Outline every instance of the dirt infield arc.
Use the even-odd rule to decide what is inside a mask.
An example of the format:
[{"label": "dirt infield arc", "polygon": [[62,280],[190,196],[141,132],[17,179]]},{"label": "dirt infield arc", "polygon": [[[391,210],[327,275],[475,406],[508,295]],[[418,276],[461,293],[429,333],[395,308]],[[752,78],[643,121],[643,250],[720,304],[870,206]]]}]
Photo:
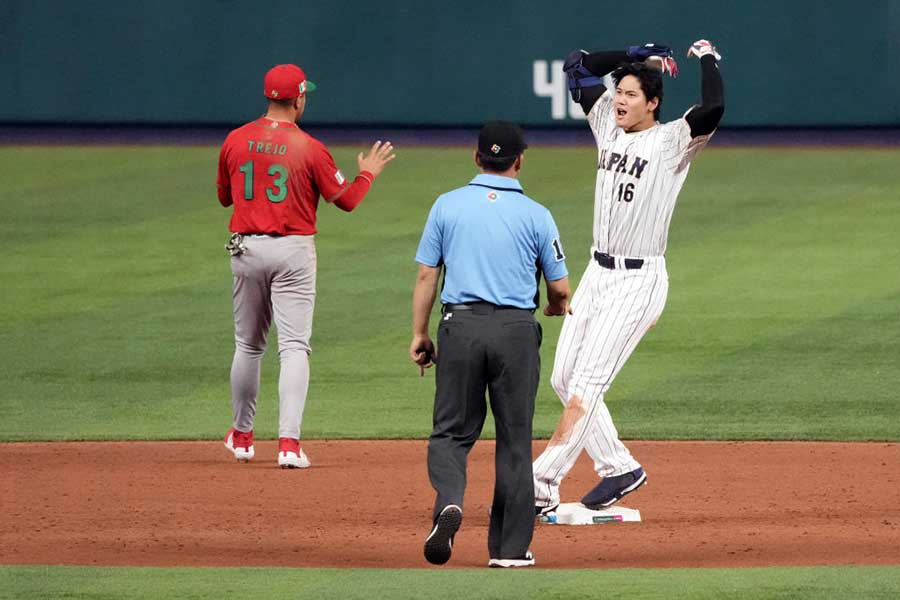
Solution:
[{"label": "dirt infield arc", "polygon": [[[418,567],[429,567],[422,557],[422,542],[429,528],[432,497],[425,465],[424,441],[315,441],[304,444],[314,466],[309,470],[284,471],[275,467],[275,442],[258,442],[255,462],[237,465],[219,442],[26,443],[0,444],[0,470],[4,487],[0,526],[0,563],[162,566]],[[624,504],[641,510],[644,523],[588,526],[537,526],[533,546],[539,568],[722,567],[793,565],[900,565],[900,443],[781,443],[633,442],[631,447],[648,472],[649,483]],[[493,442],[478,442],[471,456],[463,523],[449,568],[485,566],[487,513],[493,481]],[[596,481],[589,461],[583,456],[563,486],[563,501],[574,501]],[[536,442],[536,452],[547,442]]]}]

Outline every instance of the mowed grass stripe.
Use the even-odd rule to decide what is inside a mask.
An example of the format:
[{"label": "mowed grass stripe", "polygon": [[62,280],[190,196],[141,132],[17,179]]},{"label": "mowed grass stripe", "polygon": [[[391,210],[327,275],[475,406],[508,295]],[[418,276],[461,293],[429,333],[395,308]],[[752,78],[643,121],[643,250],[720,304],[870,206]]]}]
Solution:
[{"label": "mowed grass stripe", "polygon": [[[900,439],[900,409],[889,386],[900,374],[894,357],[900,349],[900,247],[893,240],[900,223],[900,175],[894,167],[900,152],[889,150],[808,150],[710,149],[693,166],[673,218],[668,256],[671,288],[666,311],[619,375],[607,398],[623,438],[672,439]],[[230,422],[228,379],[232,348],[230,273],[223,246],[229,212],[218,207],[213,189],[218,148],[32,148],[0,148],[0,156],[15,176],[0,196],[5,218],[0,224],[7,250],[0,274],[9,283],[0,320],[0,440],[59,439],[210,439],[219,437]],[[421,380],[407,358],[415,246],[435,196],[469,181],[475,170],[465,149],[404,148],[361,207],[349,215],[326,205],[320,206],[319,269],[311,390],[303,429],[307,438],[425,438],[430,428],[433,372]],[[588,148],[530,148],[522,178],[527,192],[551,208],[561,230],[574,285],[586,264],[590,235],[596,153]],[[541,318],[545,328],[542,377],[535,423],[536,435],[548,436],[561,410],[548,382],[561,320]],[[273,437],[277,426],[277,358],[274,332],[264,366],[257,435]],[[355,172],[355,148],[337,148],[334,154],[346,173]]]},{"label": "mowed grass stripe", "polygon": [[503,598],[551,598],[559,600],[610,597],[643,600],[719,599],[752,600],[783,598],[818,600],[856,598],[887,600],[900,595],[900,567],[813,567],[799,568],[615,570],[453,570],[403,570],[232,568],[102,568],[98,567],[0,566],[0,599],[27,598],[97,600],[112,598],[174,598],[198,600],[248,596],[262,600],[270,598],[373,599],[465,598],[473,600]]}]

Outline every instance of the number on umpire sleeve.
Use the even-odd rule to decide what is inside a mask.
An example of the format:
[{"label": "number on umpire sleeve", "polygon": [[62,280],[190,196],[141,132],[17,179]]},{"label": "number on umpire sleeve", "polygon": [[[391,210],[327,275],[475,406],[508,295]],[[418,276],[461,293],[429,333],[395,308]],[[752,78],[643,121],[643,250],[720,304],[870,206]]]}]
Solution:
[{"label": "number on umpire sleeve", "polygon": [[558,239],[555,239],[551,242],[555,252],[555,261],[559,262],[566,259],[560,242]]}]

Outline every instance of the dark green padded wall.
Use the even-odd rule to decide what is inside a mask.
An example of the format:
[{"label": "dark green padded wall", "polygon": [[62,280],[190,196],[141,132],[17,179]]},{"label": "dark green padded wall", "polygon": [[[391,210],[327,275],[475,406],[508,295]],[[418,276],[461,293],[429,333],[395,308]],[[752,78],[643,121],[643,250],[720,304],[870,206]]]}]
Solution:
[{"label": "dark green padded wall", "polygon": [[568,114],[561,73],[552,68],[571,48],[612,48],[651,40],[676,46],[683,74],[667,84],[663,120],[677,117],[699,97],[697,62],[682,58],[686,47],[699,36],[714,40],[725,56],[721,66],[726,82],[727,112],[723,125],[805,126],[900,125],[900,0],[810,2],[731,2],[646,0],[641,3],[600,1],[534,2],[414,2],[408,1],[268,2],[213,0],[133,2],[104,0],[64,2],[6,0],[0,4],[0,122],[223,124],[245,121],[262,111],[261,78],[267,67],[280,62],[299,62],[320,88],[311,97],[305,121],[312,123],[353,124],[464,125],[502,116],[529,125],[576,124]]}]

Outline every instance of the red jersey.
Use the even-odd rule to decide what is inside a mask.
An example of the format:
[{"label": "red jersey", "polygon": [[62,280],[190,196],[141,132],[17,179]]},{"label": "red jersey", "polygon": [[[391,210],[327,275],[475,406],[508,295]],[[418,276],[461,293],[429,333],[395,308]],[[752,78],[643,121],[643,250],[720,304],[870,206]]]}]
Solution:
[{"label": "red jersey", "polygon": [[330,202],[337,200],[351,187],[356,188],[351,196],[362,198],[374,178],[369,172],[362,172],[352,185],[346,181],[324,144],[304,132],[295,124],[263,117],[232,131],[225,140],[220,153],[217,182],[219,199],[223,206],[234,205],[229,230],[236,233],[263,233],[287,235],[311,235],[316,233],[316,212],[320,195]]}]

